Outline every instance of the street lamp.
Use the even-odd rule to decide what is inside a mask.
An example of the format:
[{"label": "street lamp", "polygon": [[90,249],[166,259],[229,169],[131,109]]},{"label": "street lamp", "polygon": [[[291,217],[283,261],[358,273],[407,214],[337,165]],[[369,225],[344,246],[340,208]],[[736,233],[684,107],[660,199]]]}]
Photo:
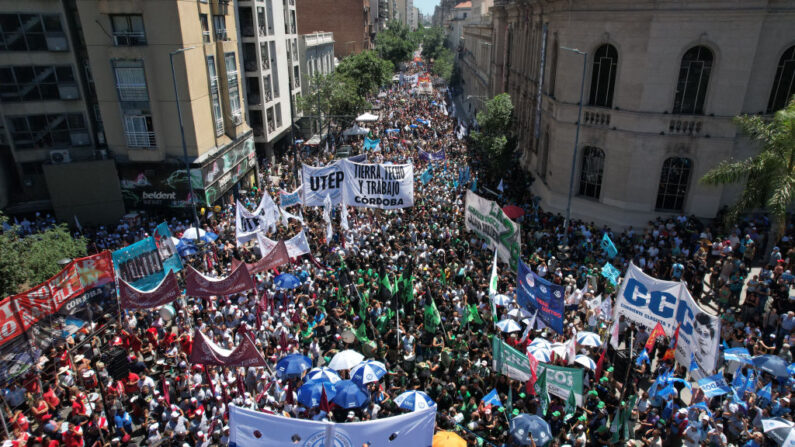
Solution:
[{"label": "street lamp", "polygon": [[[564,231],[566,231],[570,220],[571,206],[573,192],[574,180],[578,148],[578,142],[580,130],[583,104],[584,82],[585,82],[587,63],[587,55],[589,54],[578,49],[561,46],[560,48],[583,56],[583,65],[581,81],[580,96],[577,123],[575,135],[574,148],[572,158],[568,196],[566,211],[566,215],[564,223]],[[566,232],[566,237],[568,240],[568,232]]]},{"label": "street lamp", "polygon": [[169,53],[172,78],[177,110],[181,139],[184,163],[185,163],[189,194],[191,198],[191,202],[196,230],[196,236],[198,239],[199,231],[199,223],[196,205],[195,193],[192,187],[192,181],[190,164],[188,160],[187,149],[182,116],[175,72],[174,63],[174,57],[176,54],[183,53],[196,47],[187,47],[178,49]]}]

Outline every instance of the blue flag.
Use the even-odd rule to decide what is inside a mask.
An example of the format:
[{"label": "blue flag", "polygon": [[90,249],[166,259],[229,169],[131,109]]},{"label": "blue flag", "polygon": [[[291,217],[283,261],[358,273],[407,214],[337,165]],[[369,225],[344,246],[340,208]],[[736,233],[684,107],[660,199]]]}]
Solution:
[{"label": "blue flag", "polygon": [[425,185],[430,182],[433,177],[433,175],[431,167],[428,167],[424,173],[422,174],[421,179],[420,179],[423,185]]},{"label": "blue flag", "polygon": [[502,407],[503,406],[499,398],[496,388],[495,388],[485,396],[481,399],[484,403],[493,405],[498,407]]},{"label": "blue flag", "polygon": [[615,257],[619,253],[613,242],[610,238],[607,233],[604,233],[601,243],[601,247],[606,253],[609,258]]},{"label": "blue flag", "polygon": [[644,349],[642,349],[641,352],[636,361],[636,365],[640,366],[643,363],[649,363],[650,360],[647,351]]},{"label": "blue flag", "polygon": [[729,393],[733,390],[731,388],[726,382],[722,373],[718,373],[718,374],[698,380],[699,386],[706,396],[710,398]]},{"label": "blue flag", "polygon": [[612,285],[617,287],[618,279],[621,272],[613,266],[608,261],[603,267],[601,271],[602,276],[609,280]]},{"label": "blue flag", "polygon": [[754,370],[749,370],[747,379],[744,385],[742,386],[740,395],[741,393],[742,397],[746,391],[754,392],[756,389],[756,382],[757,380],[754,373]]},{"label": "blue flag", "polygon": [[471,188],[471,191],[476,192],[477,190],[477,178],[474,178]]},{"label": "blue flag", "polygon": [[712,417],[712,413],[705,402],[701,402],[694,404],[687,408],[695,408],[702,409],[707,412],[707,414],[711,417]]},{"label": "blue flag", "polygon": [[741,369],[740,370],[739,367],[735,373],[734,378],[732,382],[732,386],[736,388],[741,389],[743,388],[746,382],[746,378]]},{"label": "blue flag", "polygon": [[736,361],[748,364],[753,366],[753,362],[751,359],[751,355],[747,349],[742,347],[736,348],[730,348],[724,350],[724,359],[727,361]]},{"label": "blue flag", "polygon": [[757,392],[757,396],[762,399],[766,399],[768,402],[772,401],[772,381],[771,381],[761,389]]},{"label": "blue flag", "polygon": [[670,384],[658,392],[656,394],[657,397],[664,398],[671,394],[675,395],[679,394],[673,385],[674,384]]},{"label": "blue flag", "polygon": [[694,355],[691,351],[691,357],[690,362],[689,371],[694,371],[699,370],[699,367],[694,357]]}]

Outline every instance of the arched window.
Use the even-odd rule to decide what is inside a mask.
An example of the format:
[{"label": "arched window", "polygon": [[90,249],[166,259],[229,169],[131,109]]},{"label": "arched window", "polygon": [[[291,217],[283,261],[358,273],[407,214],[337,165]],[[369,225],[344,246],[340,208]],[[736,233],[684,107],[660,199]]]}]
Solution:
[{"label": "arched window", "polygon": [[590,146],[585,146],[583,154],[579,190],[579,195],[590,197],[598,199],[600,195],[603,174],[605,154],[601,149]]},{"label": "arched window", "polygon": [[692,162],[689,158],[673,157],[665,160],[661,172],[656,203],[656,210],[680,211],[683,209],[684,203],[687,193],[689,179],[692,167]]},{"label": "arched window", "polygon": [[713,55],[710,49],[703,46],[696,46],[687,51],[682,58],[676,92],[673,113],[680,114],[703,114],[703,108],[713,61]]},{"label": "arched window", "polygon": [[593,106],[612,107],[618,57],[618,53],[615,47],[609,44],[604,44],[595,51],[594,55],[589,104]]},{"label": "arched window", "polygon": [[784,108],[795,93],[795,46],[792,46],[783,54],[779,62],[776,73],[768,104],[767,110],[768,114]]}]

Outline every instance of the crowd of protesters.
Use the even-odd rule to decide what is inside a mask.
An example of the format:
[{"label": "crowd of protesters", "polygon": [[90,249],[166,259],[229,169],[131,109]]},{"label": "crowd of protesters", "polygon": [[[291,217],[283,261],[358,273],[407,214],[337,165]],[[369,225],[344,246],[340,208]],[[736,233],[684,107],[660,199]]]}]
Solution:
[{"label": "crowd of protesters", "polygon": [[[691,216],[659,218],[642,228],[613,229],[574,219],[564,228],[564,217],[544,211],[530,192],[528,175],[517,164],[501,176],[505,186],[500,194],[489,193],[481,155],[468,151],[465,124],[457,120],[450,94],[442,90],[420,95],[409,83],[395,83],[374,100],[382,118],[371,126],[371,138],[380,138],[379,149],[366,152],[370,162],[414,163],[415,206],[395,211],[349,208],[350,231],[342,231],[336,223],[340,209],[334,210],[334,237],[327,241],[321,208],[302,207],[303,223],[292,219],[268,236],[274,240],[287,239],[305,229],[316,263],[304,256],[277,270],[295,274],[303,283],[293,290],[280,290],[273,285],[275,270],[255,275],[258,292],[202,299],[183,295],[173,303],[174,318],[167,318],[158,310],[124,312],[99,335],[79,333],[67,340],[71,351],[56,343],[30,373],[3,386],[3,411],[10,436],[3,446],[167,445],[197,447],[229,443],[228,404],[299,418],[345,422],[387,418],[403,412],[392,400],[406,390],[424,390],[437,404],[437,428],[456,431],[472,445],[516,445],[509,434],[509,418],[522,413],[541,414],[550,425],[554,446],[644,445],[649,446],[761,446],[774,442],[763,435],[762,419],[776,416],[791,420],[791,382],[760,374],[756,388],[773,381],[771,398],[761,400],[751,388],[743,396],[708,399],[694,387],[690,394],[683,385],[668,397],[648,396],[648,385],[663,373],[689,379],[687,367],[662,358],[668,341],[660,340],[649,364],[632,365],[628,377],[613,368],[619,357],[611,347],[601,377],[585,367],[586,395],[582,406],[566,415],[564,399],[553,396],[544,414],[532,388],[493,371],[491,337],[500,337],[521,351],[535,338],[566,342],[576,330],[591,330],[608,339],[612,316],[595,313],[587,304],[594,296],[615,297],[615,288],[599,274],[606,258],[598,243],[605,232],[612,238],[620,254],[610,262],[623,271],[631,261],[655,278],[684,281],[698,303],[722,318],[722,340],[729,347],[747,347],[753,354],[774,353],[791,362],[795,339],[795,310],[789,297],[795,256],[791,224],[777,246],[767,253],[768,220],[756,215],[726,229],[720,221],[707,225]],[[548,329],[503,334],[495,327],[488,291],[493,249],[464,227],[464,194],[480,177],[480,194],[522,208],[522,259],[542,277],[566,287],[566,325],[563,335]],[[369,384],[370,402],[355,410],[306,408],[295,399],[301,379],[283,380],[272,372],[277,360],[292,352],[304,353],[318,368],[343,349],[353,349],[384,363],[390,372],[378,382]],[[256,261],[256,241],[239,247],[235,240],[235,207],[231,204],[220,209],[207,208],[200,218],[202,227],[220,238],[182,261],[212,277],[228,276],[233,260]],[[187,360],[195,328],[229,350],[240,343],[243,323],[253,331],[255,342],[272,368],[222,368],[192,364]],[[141,223],[83,229],[91,250],[115,250],[151,234],[164,216],[144,216]],[[275,198],[297,187],[292,157],[262,166],[260,188],[246,193],[241,202],[253,210],[264,192]],[[634,340],[633,353],[637,356],[652,329],[621,321],[620,347]],[[114,379],[102,359],[105,351],[124,348],[130,372]],[[333,161],[336,144],[303,152],[299,163],[321,166]],[[610,428],[616,409],[634,401],[627,435],[614,436]],[[510,266],[500,263],[498,292],[515,297],[515,274]],[[425,185],[418,179],[430,162],[419,159],[419,149],[433,154],[443,149],[446,159],[434,162],[431,180]],[[442,318],[439,327],[428,327],[424,310],[432,299]],[[166,222],[178,238],[193,222],[167,215]],[[494,388],[506,406],[489,405],[480,400]],[[28,233],[52,224],[40,216],[24,226]],[[257,320],[257,295],[273,298]],[[506,318],[515,305],[497,307],[497,320]],[[578,350],[596,360],[601,350],[582,346]],[[385,277],[399,283],[393,291],[383,285]],[[472,175],[462,183],[461,171],[469,165]],[[750,374],[742,368],[731,368],[733,374]]]}]

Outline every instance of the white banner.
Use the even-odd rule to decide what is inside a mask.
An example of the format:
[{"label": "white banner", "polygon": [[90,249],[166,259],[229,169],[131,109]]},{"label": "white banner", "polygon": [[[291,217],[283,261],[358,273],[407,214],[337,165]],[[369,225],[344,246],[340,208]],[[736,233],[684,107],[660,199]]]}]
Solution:
[{"label": "white banner", "polygon": [[337,447],[360,447],[364,445],[373,447],[394,445],[398,446],[431,447],[434,430],[436,410],[435,405],[427,409],[372,421],[348,423],[337,423],[287,418],[230,405],[229,423],[230,431],[229,447],[279,446],[314,447],[332,446]]},{"label": "white banner", "polygon": [[672,336],[678,325],[680,329],[676,352],[676,360],[682,365],[690,365],[690,354],[692,353],[703,375],[708,375],[715,369],[718,356],[721,330],[719,317],[708,314],[697,305],[683,283],[679,282],[659,280],[644,274],[635,264],[630,264],[616,300],[616,320],[622,315],[631,321],[644,326],[650,331],[659,321],[663,327],[667,336]]},{"label": "white banner", "polygon": [[332,204],[336,205],[340,203],[342,199],[342,190],[345,176],[340,160],[327,166],[321,167],[315,167],[304,164],[302,167],[302,204],[305,206],[323,206],[326,195],[330,196]]},{"label": "white banner", "polygon": [[520,225],[508,218],[496,202],[481,197],[471,191],[467,191],[465,206],[465,217],[466,229],[475,232],[482,238],[488,241],[490,247],[497,246],[498,255],[502,261],[507,263],[515,270],[518,263],[521,252],[521,236]]},{"label": "white banner", "polygon": [[265,192],[257,208],[254,212],[250,212],[240,201],[237,201],[236,212],[236,237],[238,246],[243,244],[255,238],[257,233],[263,231],[273,231],[280,216],[278,208],[268,193]]},{"label": "white banner", "polygon": [[[305,232],[303,230],[291,239],[284,241],[290,258],[295,258],[304,254],[310,254],[311,252]],[[276,246],[277,242],[269,239],[264,233],[260,232],[256,234],[261,253],[263,256],[271,251]]]},{"label": "white banner", "polygon": [[341,163],[344,171],[344,185],[343,192],[345,204],[349,206],[385,209],[396,209],[410,207],[414,205],[413,164],[368,164],[356,163],[346,160]]}]

